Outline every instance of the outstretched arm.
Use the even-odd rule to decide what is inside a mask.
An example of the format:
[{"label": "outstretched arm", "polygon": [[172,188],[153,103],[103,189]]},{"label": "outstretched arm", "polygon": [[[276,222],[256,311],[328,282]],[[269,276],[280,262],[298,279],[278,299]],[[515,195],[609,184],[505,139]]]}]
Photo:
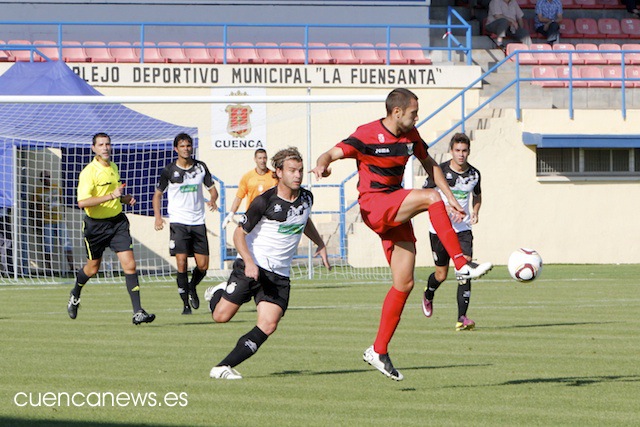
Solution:
[{"label": "outstretched arm", "polygon": [[335,161],[344,158],[344,153],[342,149],[338,147],[333,147],[318,157],[315,168],[310,171],[315,175],[318,181],[321,177],[327,177],[331,174],[331,170],[329,167],[330,164]]}]

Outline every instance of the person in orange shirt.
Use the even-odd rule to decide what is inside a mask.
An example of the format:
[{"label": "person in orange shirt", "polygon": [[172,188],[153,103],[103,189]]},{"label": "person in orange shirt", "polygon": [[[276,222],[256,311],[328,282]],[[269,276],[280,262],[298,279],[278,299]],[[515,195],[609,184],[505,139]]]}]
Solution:
[{"label": "person in orange shirt", "polygon": [[247,198],[245,210],[249,207],[254,199],[265,191],[277,185],[277,180],[274,176],[273,172],[267,167],[267,160],[268,158],[266,150],[260,148],[255,151],[254,156],[256,167],[248,172],[241,178],[237,192],[232,204],[229,212],[223,221],[222,226],[224,228],[231,222],[243,199]]}]

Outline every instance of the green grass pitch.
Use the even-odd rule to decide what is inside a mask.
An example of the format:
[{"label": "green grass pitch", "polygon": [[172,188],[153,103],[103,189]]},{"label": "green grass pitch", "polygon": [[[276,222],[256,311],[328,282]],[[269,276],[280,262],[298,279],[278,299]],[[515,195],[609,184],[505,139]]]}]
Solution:
[{"label": "green grass pitch", "polygon": [[[129,298],[123,285],[87,284],[77,320],[69,320],[65,308],[71,284],[44,286],[0,286],[0,426],[127,426],[131,425],[174,426],[533,426],[640,426],[640,328],[634,319],[638,315],[640,266],[548,265],[535,283],[522,284],[512,281],[502,266],[474,283],[469,316],[477,322],[476,331],[455,333],[455,281],[449,279],[436,294],[433,318],[424,318],[420,306],[421,293],[431,269],[419,269],[417,282],[389,350],[393,361],[406,380],[395,383],[362,361],[362,351],[373,342],[388,283],[359,281],[341,282],[295,280],[289,310],[277,330],[254,357],[237,367],[245,378],[238,381],[211,380],[207,373],[255,323],[255,305],[247,303],[229,324],[213,324],[205,305],[190,316],[183,316],[174,282],[142,284],[142,305],[158,317],[152,325],[132,326]],[[131,396],[147,396],[146,404],[133,403]],[[68,405],[64,393],[77,399]],[[203,283],[199,289],[201,294],[210,283]]]}]

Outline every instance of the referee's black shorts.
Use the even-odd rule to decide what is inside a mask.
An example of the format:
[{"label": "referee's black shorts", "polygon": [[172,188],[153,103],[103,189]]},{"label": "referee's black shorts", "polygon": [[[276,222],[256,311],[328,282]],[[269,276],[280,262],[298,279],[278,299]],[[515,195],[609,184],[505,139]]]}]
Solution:
[{"label": "referee's black shorts", "polygon": [[114,217],[103,219],[97,219],[91,218],[85,215],[83,219],[83,233],[86,253],[89,260],[101,259],[105,250],[108,246],[115,253],[122,252],[133,249],[133,243],[130,232],[129,221],[123,212]]},{"label": "referee's black shorts", "polygon": [[198,225],[186,225],[178,223],[170,223],[170,238],[169,247],[171,256],[178,254],[186,254],[192,257],[194,254],[209,255],[209,248],[206,227],[204,224]]},{"label": "referee's black shorts", "polygon": [[[434,233],[430,233],[430,240],[434,262],[436,266],[449,266],[450,257],[438,236]],[[457,233],[460,244],[463,254],[472,257],[473,255],[473,236],[471,230],[466,230]]]}]

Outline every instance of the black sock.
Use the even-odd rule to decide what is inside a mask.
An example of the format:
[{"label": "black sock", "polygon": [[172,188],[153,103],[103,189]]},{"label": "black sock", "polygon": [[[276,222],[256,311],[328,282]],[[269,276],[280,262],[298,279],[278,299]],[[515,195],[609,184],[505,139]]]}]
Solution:
[{"label": "black sock", "polygon": [[83,287],[88,281],[91,278],[85,274],[83,267],[81,268],[80,268],[76,274],[76,280],[75,285],[71,292],[74,296],[75,298],[79,298]]},{"label": "black sock", "polygon": [[178,292],[183,302],[184,307],[189,305],[188,300],[188,272],[177,272],[177,280]]},{"label": "black sock", "polygon": [[235,367],[256,353],[260,346],[267,340],[268,336],[256,326],[253,329],[239,339],[236,346],[217,366],[226,366]]},{"label": "black sock", "polygon": [[130,296],[133,308],[134,314],[142,309],[140,301],[140,290],[138,276],[136,272],[132,274],[125,274],[125,278],[126,286]]},{"label": "black sock", "polygon": [[458,319],[462,316],[466,316],[467,311],[469,304],[471,292],[471,280],[467,279],[466,281],[458,285],[457,297],[458,305]]},{"label": "black sock", "polygon": [[196,267],[193,271],[191,280],[189,284],[189,289],[191,290],[195,290],[196,286],[202,281],[202,279],[206,276],[207,272],[206,270],[202,271],[200,270]]},{"label": "black sock", "polygon": [[210,311],[213,313],[213,310],[214,312],[216,306],[222,297],[223,293],[224,293],[224,289],[219,289],[213,294],[211,299],[209,302]]},{"label": "black sock", "polygon": [[442,282],[437,281],[435,275],[435,273],[432,273],[429,277],[427,287],[425,294],[426,299],[431,300],[433,300],[435,292],[441,284]]}]

